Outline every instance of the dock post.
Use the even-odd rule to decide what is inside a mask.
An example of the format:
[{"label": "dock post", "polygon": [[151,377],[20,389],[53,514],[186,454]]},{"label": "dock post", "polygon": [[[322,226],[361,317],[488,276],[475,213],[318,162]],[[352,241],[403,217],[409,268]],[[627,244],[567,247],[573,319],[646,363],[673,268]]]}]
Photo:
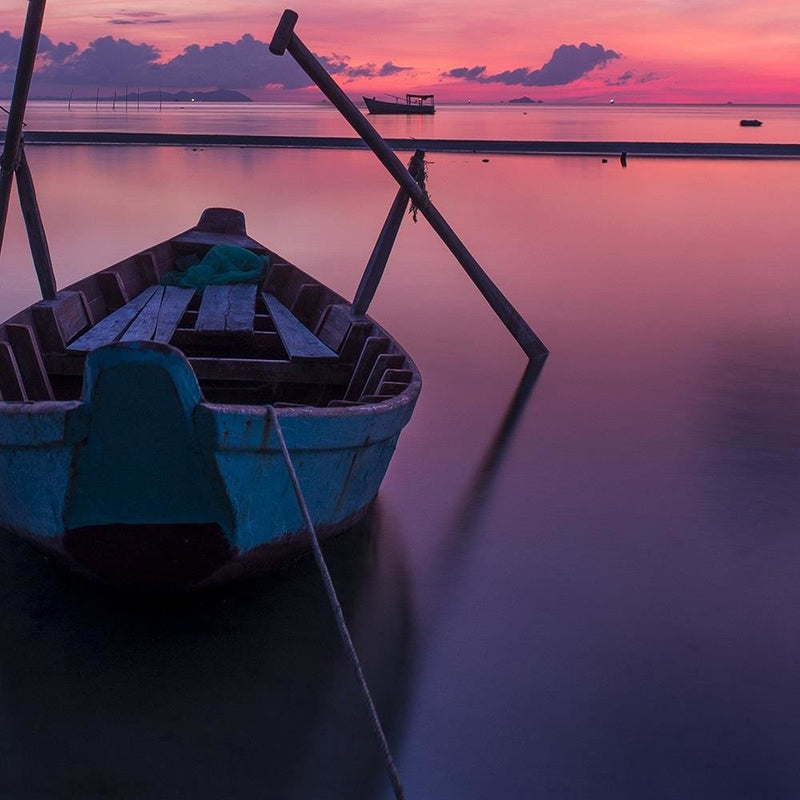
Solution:
[{"label": "dock post", "polygon": [[392,150],[303,43],[294,31],[298,16],[296,12],[286,9],[282,16],[269,47],[272,54],[281,55],[287,50],[299,65],[339,111],[370,148],[411,199],[467,273],[489,304],[530,359],[543,360],[548,354],[548,349],[484,271],[444,218]]}]

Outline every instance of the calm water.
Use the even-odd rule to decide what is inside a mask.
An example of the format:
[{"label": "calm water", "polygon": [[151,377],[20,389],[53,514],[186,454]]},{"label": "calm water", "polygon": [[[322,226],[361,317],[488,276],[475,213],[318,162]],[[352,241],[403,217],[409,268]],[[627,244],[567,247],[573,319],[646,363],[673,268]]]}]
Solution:
[{"label": "calm water", "polygon": [[[797,798],[800,794],[797,609],[800,605],[800,334],[796,212],[800,204],[800,164],[792,161],[629,159],[627,168],[595,158],[434,156],[429,167],[431,197],[552,352],[537,381],[524,374],[525,358],[425,222],[405,223],[371,312],[406,346],[423,371],[423,392],[368,523],[330,547],[331,565],[410,798]],[[0,796],[35,798],[388,798],[390,793],[312,564],[303,562],[274,577],[167,605],[141,606],[69,578],[19,543],[0,538]],[[350,297],[396,189],[369,153],[230,149],[35,147],[29,153],[61,285],[193,224],[205,205],[233,205],[246,211],[250,233]],[[0,318],[36,298],[36,289],[16,207],[1,262]]]},{"label": "calm water", "polygon": [[[578,141],[638,141],[796,143],[800,137],[800,106],[659,106],[441,105],[433,117],[368,117],[383,136],[394,137]],[[60,130],[192,133],[221,133],[312,136],[351,136],[353,132],[334,108],[326,103],[298,104],[165,103],[160,108],[157,103],[128,104],[128,110],[119,102],[113,110],[111,102],[73,102],[69,111],[66,102],[31,102],[26,119],[30,130]],[[756,118],[764,122],[761,128],[740,127],[739,119]]]}]

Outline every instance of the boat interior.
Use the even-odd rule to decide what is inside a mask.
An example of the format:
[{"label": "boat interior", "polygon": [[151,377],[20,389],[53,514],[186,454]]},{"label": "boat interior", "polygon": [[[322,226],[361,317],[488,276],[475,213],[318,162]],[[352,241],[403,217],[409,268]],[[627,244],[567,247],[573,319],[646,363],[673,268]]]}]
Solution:
[{"label": "boat interior", "polygon": [[[231,209],[206,209],[197,226],[173,238],[131,256],[58,292],[54,299],[38,301],[0,326],[0,401],[13,402],[80,400],[85,360],[91,351],[114,342],[151,341],[173,345],[184,354],[192,367],[206,401],[225,404],[333,407],[369,404],[389,400],[420,381],[416,367],[395,341],[368,316],[353,316],[350,302],[248,236],[242,213]],[[266,274],[261,282],[208,285],[203,291],[162,284],[162,277],[188,256],[200,259],[216,244],[231,244],[269,258]]]}]

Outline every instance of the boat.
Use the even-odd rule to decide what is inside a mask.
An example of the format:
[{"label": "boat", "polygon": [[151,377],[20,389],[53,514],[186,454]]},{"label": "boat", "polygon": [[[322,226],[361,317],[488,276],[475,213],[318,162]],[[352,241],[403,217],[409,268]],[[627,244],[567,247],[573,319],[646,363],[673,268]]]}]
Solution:
[{"label": "boat", "polygon": [[269,49],[280,54],[287,49],[364,139],[400,186],[351,303],[249,235],[241,210],[207,207],[196,225],[58,290],[22,138],[23,116],[38,45],[45,0],[30,0],[0,166],[0,248],[12,182],[16,181],[42,298],[0,325],[0,527],[53,554],[82,575],[126,589],[159,592],[183,591],[262,572],[309,548],[326,576],[318,538],[342,532],[363,518],[374,501],[401,432],[410,419],[421,389],[421,374],[402,346],[367,313],[410,202],[428,220],[531,360],[544,361],[548,350],[481,268],[432,203],[424,187],[424,151],[414,152],[407,169],[292,31],[298,15],[285,11]]},{"label": "boat", "polygon": [[398,114],[409,114],[426,115],[435,113],[434,94],[409,94],[405,95],[405,101],[397,97],[394,102],[380,100],[364,96],[363,98],[369,113],[375,115]]},{"label": "boat", "polygon": [[761,120],[755,119],[741,119],[740,122],[740,126],[745,127],[759,127],[763,124]]},{"label": "boat", "polygon": [[[319,536],[340,532],[362,518],[374,500],[403,426],[409,421],[422,383],[412,359],[388,333],[368,317],[357,317],[343,298],[246,234],[244,215],[234,209],[207,208],[195,227],[135,254],[36,303],[0,326],[0,525],[56,555],[81,573],[118,585],[158,590],[190,588],[267,567],[309,545],[269,409],[274,407]],[[212,284],[203,289],[162,283],[176,272],[176,265],[197,262],[185,275],[212,259],[227,259],[238,265],[243,260],[265,263],[265,276],[256,283]]]}]

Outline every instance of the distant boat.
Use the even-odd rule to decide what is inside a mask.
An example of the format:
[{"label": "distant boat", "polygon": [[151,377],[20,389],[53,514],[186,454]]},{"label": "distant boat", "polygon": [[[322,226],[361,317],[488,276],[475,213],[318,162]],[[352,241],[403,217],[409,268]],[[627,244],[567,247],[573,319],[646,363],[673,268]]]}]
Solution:
[{"label": "distant boat", "polygon": [[434,95],[412,94],[406,94],[404,102],[402,98],[395,98],[394,102],[378,100],[374,98],[363,97],[365,103],[370,114],[435,114]]},{"label": "distant boat", "polygon": [[740,122],[740,126],[747,127],[758,127],[763,124],[761,120],[755,119],[741,119]]}]

